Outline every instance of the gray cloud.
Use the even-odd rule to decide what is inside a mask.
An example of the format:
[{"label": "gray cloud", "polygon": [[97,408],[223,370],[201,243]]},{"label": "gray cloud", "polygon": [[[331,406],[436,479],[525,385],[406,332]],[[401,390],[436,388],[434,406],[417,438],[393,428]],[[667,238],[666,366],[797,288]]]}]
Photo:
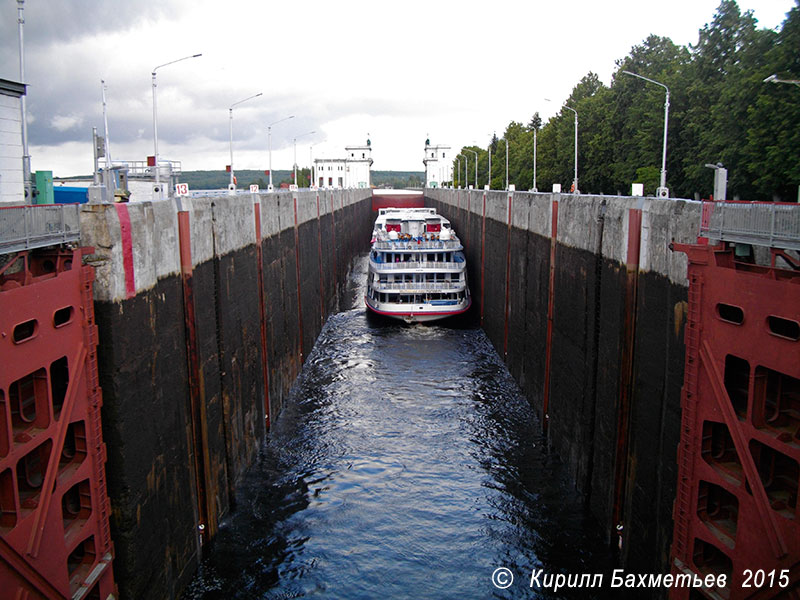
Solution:
[{"label": "gray cloud", "polygon": [[[143,0],[108,1],[72,0],[32,0],[24,3],[24,40],[26,45],[45,46],[57,42],[64,42],[106,31],[126,31],[144,22],[154,22],[159,18],[176,16],[183,8],[183,2],[168,1],[150,2]],[[18,53],[18,3],[6,0],[0,8],[0,50],[3,56],[1,73],[5,72],[6,63],[10,57],[17,73]]]}]

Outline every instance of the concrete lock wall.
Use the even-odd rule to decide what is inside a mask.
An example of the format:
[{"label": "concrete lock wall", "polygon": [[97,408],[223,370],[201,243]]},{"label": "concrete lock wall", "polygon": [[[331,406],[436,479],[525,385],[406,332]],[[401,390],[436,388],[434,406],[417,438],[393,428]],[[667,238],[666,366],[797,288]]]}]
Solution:
[{"label": "concrete lock wall", "polygon": [[[214,535],[219,519],[233,508],[235,485],[254,460],[266,430],[267,416],[275,420],[291,386],[328,315],[337,309],[339,292],[352,256],[368,249],[372,221],[370,189],[211,197],[125,204],[85,205],[81,216],[82,242],[96,250],[87,260],[96,267],[95,308],[100,337],[98,351],[103,403],[103,428],[108,455],[107,470],[115,555],[114,569],[122,598],[176,597],[194,573],[201,555],[201,544]],[[256,206],[260,217],[260,232],[256,230]],[[262,345],[262,308],[265,338]]]},{"label": "concrete lock wall", "polygon": [[683,200],[534,193],[427,189],[425,201],[451,220],[466,249],[474,314],[542,419],[549,443],[567,465],[576,487],[606,531],[609,543],[619,544],[617,525],[621,525],[621,562],[628,571],[668,573],[673,524],[672,511],[677,481],[677,451],[684,358],[683,332],[687,303],[686,255],[669,251],[669,241],[695,242],[699,228],[700,204]]}]

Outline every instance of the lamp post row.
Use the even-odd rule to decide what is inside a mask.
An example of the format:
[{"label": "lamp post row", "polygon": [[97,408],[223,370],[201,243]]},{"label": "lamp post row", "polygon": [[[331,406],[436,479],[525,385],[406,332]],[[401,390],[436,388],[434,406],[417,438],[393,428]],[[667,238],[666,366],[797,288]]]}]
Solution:
[{"label": "lamp post row", "polygon": [[[157,69],[193,58],[201,57],[202,53],[193,54],[153,67],[152,75],[155,187],[155,192],[161,197],[160,173],[158,143],[157,90]],[[665,92],[663,137],[662,148],[662,162],[660,174],[660,185],[657,191],[658,197],[669,197],[669,192],[666,186],[666,159],[668,132],[669,100],[670,94],[669,87],[662,83],[630,71],[623,70],[624,73],[664,88]],[[233,107],[262,95],[260,92],[232,104],[229,109],[230,153],[230,176],[229,191],[235,194],[236,187],[233,160]],[[574,177],[571,191],[579,194],[578,181],[578,114],[575,109],[565,104],[562,107],[574,113]],[[269,157],[269,190],[273,191],[271,152],[271,126],[295,117],[292,115],[271,123],[268,127]],[[800,80],[792,80],[782,79],[773,74],[763,80],[763,82],[792,84],[800,86]],[[537,132],[534,128],[534,140],[533,191],[537,191],[536,175]],[[18,0],[20,46],[22,46],[22,29],[24,21],[22,14],[24,0]],[[294,180],[297,185],[296,138],[315,133],[315,130],[294,137]],[[509,185],[509,143],[506,139],[506,189]],[[468,157],[464,155],[457,155],[458,171],[460,177],[460,161],[459,156],[463,156],[465,163],[465,186],[468,181]],[[475,155],[475,188],[478,183],[478,154],[475,150],[464,149]],[[488,184],[491,189],[491,145],[489,151],[489,165]],[[25,119],[23,116],[23,146],[27,145],[25,126]],[[28,161],[27,148],[23,148],[23,162]],[[21,58],[20,65],[21,77],[24,72],[24,64]],[[20,56],[24,55],[20,48]]]},{"label": "lamp post row", "polygon": [[[153,124],[154,144],[155,193],[159,198],[164,197],[160,179],[158,140],[157,90],[157,72],[160,68],[186,60],[203,56],[199,53],[168,62],[154,67],[152,71]],[[235,193],[236,188],[233,158],[233,107],[263,95],[264,94],[260,92],[232,104],[229,109],[230,167],[229,193]],[[271,130],[273,126],[284,121],[294,118],[294,114],[274,122],[268,126],[269,163],[269,191],[273,191],[271,149]],[[294,175],[296,184],[296,138],[315,133],[315,131],[310,131],[294,138],[294,152],[295,156],[294,165]]]}]

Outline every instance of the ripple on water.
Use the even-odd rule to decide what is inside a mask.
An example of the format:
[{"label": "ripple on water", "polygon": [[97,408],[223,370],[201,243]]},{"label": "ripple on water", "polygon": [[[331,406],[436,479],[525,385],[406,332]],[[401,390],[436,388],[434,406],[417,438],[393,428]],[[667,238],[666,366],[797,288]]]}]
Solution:
[{"label": "ripple on water", "polygon": [[525,579],[535,567],[551,572],[609,572],[611,562],[557,460],[545,452],[535,416],[481,330],[449,328],[446,324],[430,326],[374,323],[359,308],[330,317],[259,457],[237,494],[238,511],[224,520],[212,551],[184,596],[188,598],[354,598],[398,597],[403,598],[534,597],[525,583],[500,592],[491,586],[490,575],[497,566],[507,566]]}]

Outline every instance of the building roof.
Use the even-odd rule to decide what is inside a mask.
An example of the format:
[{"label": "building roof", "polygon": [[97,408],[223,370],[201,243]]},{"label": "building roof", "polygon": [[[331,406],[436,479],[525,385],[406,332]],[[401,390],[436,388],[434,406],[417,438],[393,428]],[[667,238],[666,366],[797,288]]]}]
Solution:
[{"label": "building roof", "polygon": [[26,94],[26,85],[21,83],[0,78],[0,93],[9,96],[20,97]]}]

